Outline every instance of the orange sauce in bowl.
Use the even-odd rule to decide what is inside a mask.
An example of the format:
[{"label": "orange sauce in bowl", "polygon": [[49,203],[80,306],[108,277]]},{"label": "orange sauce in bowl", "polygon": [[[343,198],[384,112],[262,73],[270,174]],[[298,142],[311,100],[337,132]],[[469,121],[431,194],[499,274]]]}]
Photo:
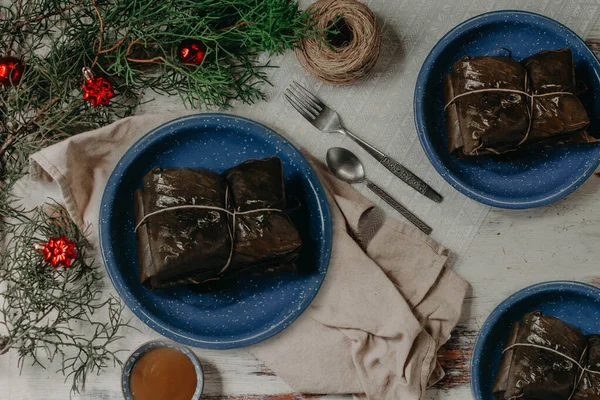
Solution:
[{"label": "orange sauce in bowl", "polygon": [[198,379],[194,365],[187,355],[174,348],[163,347],[150,350],[142,355],[135,364],[131,372],[130,383],[131,393],[134,400],[191,400],[196,389]]}]

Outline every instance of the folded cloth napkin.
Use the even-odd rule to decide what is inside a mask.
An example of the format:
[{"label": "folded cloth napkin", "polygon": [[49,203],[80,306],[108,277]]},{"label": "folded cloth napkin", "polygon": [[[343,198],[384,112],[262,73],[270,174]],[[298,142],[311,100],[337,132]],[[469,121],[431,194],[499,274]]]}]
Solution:
[{"label": "folded cloth napkin", "polygon": [[[425,389],[444,376],[436,358],[437,351],[448,339],[459,318],[468,283],[446,267],[448,251],[416,229],[393,219],[384,219],[381,212],[350,186],[334,178],[319,161],[307,154],[326,190],[330,202],[333,224],[333,251],[328,273],[321,289],[309,308],[286,330],[272,338],[248,349],[297,391],[309,393],[351,393],[371,399],[410,400],[423,398]],[[95,228],[99,217],[100,202],[107,179],[120,158],[133,142],[159,124],[173,118],[173,114],[126,118],[106,127],[78,135],[34,154],[31,158],[31,179],[55,182],[61,190],[65,205],[72,217],[82,228],[91,225]],[[91,229],[91,241],[97,244],[97,229]]]}]

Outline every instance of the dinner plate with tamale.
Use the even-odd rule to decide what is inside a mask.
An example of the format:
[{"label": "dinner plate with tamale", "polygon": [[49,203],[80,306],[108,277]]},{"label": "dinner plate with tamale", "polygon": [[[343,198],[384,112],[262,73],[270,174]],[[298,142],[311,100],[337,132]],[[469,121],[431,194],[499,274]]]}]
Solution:
[{"label": "dinner plate with tamale", "polygon": [[555,20],[538,14],[522,11],[497,11],[477,16],[464,22],[448,32],[433,48],[421,68],[415,90],[414,108],[416,127],[422,147],[435,168],[446,181],[460,192],[482,203],[496,207],[521,209],[546,205],[566,196],[578,188],[593,172],[600,162],[600,63],[582,39],[569,29]]},{"label": "dinner plate with tamale", "polygon": [[130,309],[145,323],[168,338],[193,346],[220,349],[241,347],[259,342],[281,331],[295,320],[310,303],[319,289],[327,271],[331,249],[331,227],[329,210],[324,190],[306,158],[289,141],[265,126],[244,118],[218,113],[208,113],[187,116],[173,120],[149,132],[131,147],[118,163],[107,184],[102,201],[100,217],[100,238],[102,255],[109,275],[118,293]]},{"label": "dinner plate with tamale", "polygon": [[600,289],[595,286],[573,281],[550,281],[527,287],[511,295],[494,309],[482,326],[476,341],[471,361],[471,386],[474,400],[511,400],[515,399],[548,400],[587,400],[600,398]]}]

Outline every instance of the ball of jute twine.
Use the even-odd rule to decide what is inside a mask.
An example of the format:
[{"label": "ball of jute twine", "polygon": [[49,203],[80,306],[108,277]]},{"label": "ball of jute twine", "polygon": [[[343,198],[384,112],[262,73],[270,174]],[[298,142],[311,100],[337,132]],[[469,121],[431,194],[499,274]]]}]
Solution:
[{"label": "ball of jute twine", "polygon": [[296,55],[303,68],[323,82],[335,85],[343,85],[352,83],[364,77],[374,66],[379,56],[381,43],[381,36],[373,13],[367,6],[355,0],[318,0],[309,6],[306,11],[312,14],[313,21],[317,29],[323,31],[329,28],[333,22],[342,19],[352,33],[352,37],[347,45],[336,47],[328,44],[326,38],[311,37],[301,40],[299,47],[296,51]]}]

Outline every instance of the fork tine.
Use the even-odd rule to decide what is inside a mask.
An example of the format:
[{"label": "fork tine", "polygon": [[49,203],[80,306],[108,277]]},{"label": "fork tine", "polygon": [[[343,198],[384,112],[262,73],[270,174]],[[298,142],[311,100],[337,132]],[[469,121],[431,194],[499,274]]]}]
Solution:
[{"label": "fork tine", "polygon": [[296,101],[291,98],[286,92],[284,95],[290,104],[306,119],[312,122],[315,118],[313,115],[305,111],[303,107],[296,103]]},{"label": "fork tine", "polygon": [[288,89],[289,90],[294,94],[296,98],[298,98],[302,103],[311,108],[318,114],[323,110],[323,107],[319,106],[311,97],[303,92],[300,88],[290,85]]},{"label": "fork tine", "polygon": [[314,95],[307,89],[296,81],[293,81],[294,84],[307,96],[322,109],[323,107],[324,109],[324,103],[323,103]]},{"label": "fork tine", "polygon": [[321,110],[317,109],[317,107],[314,103],[310,102],[307,98],[300,93],[295,91],[295,90],[291,87],[287,89],[287,93],[288,93],[302,105],[303,105],[305,109],[313,114],[314,114],[316,118],[319,114]]}]

